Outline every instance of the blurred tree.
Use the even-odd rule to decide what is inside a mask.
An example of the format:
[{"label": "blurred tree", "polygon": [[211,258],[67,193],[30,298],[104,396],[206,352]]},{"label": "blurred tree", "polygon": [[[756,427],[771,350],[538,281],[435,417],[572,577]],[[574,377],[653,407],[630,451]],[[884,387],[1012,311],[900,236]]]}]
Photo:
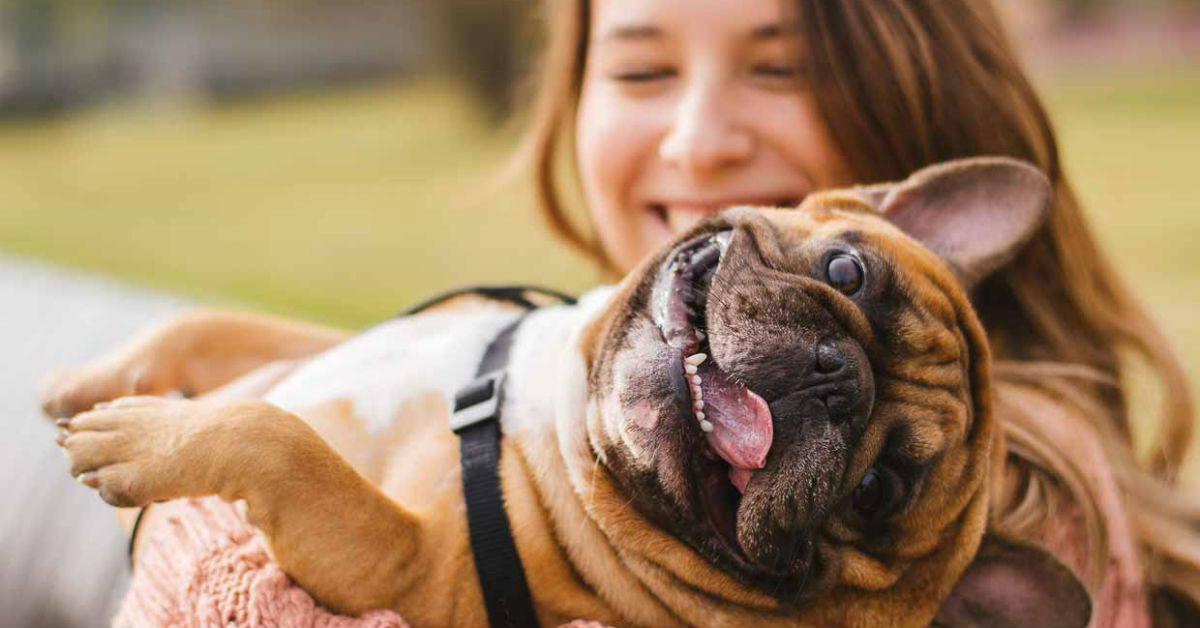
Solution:
[{"label": "blurred tree", "polygon": [[53,85],[56,73],[53,64],[52,50],[57,36],[55,7],[46,0],[22,0],[4,8],[3,22],[8,25],[12,56],[6,90],[0,103],[5,109],[19,113],[42,113],[57,108]]},{"label": "blurred tree", "polygon": [[530,32],[527,18],[537,3],[530,0],[428,0],[440,11],[448,32],[455,67],[478,93],[481,101],[495,121],[510,114],[514,105],[517,87],[536,51],[526,35]]}]

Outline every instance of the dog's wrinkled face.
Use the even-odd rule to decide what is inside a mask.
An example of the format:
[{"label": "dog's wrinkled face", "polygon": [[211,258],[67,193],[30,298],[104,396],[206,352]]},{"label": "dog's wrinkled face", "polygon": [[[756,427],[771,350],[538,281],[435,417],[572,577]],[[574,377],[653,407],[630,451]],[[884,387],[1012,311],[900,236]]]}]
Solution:
[{"label": "dog's wrinkled face", "polygon": [[[908,221],[925,243],[951,252],[938,255],[875,211],[871,192],[816,194],[796,210],[735,208],[706,221],[627,277],[619,301],[605,318],[602,340],[591,362],[589,389],[599,420],[588,427],[592,445],[629,500],[655,524],[683,540],[718,569],[796,609],[846,590],[864,593],[903,590],[902,580],[945,596],[974,553],[986,524],[986,482],[994,433],[987,394],[987,349],[982,330],[970,308],[963,278],[977,277],[1004,258],[1005,252],[960,246],[955,233],[940,239],[920,234],[924,217]],[[922,183],[918,191],[935,190],[941,199],[961,191]],[[1029,236],[1020,232],[999,244],[1012,250]],[[988,190],[966,201],[996,201]],[[894,210],[899,217],[912,206],[903,203]]]},{"label": "dog's wrinkled face", "polygon": [[985,449],[965,438],[971,426],[970,348],[959,325],[961,290],[944,264],[878,216],[866,204],[843,198],[825,202],[815,199],[799,211],[736,209],[702,226],[649,265],[627,301],[628,321],[612,328],[599,369],[596,391],[606,391],[604,459],[629,486],[636,505],[718,565],[748,581],[796,596],[834,584],[841,555],[851,548],[867,556],[886,550],[904,530],[904,514],[950,497],[959,511],[977,487],[969,474],[954,495],[925,494],[923,482],[939,465],[985,455]]}]

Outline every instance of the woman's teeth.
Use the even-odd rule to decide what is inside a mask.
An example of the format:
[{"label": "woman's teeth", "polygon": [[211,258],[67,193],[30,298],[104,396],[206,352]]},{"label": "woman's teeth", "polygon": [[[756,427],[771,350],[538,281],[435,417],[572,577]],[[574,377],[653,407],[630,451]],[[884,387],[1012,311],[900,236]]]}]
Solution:
[{"label": "woman's teeth", "polygon": [[688,230],[700,222],[715,210],[715,208],[678,208],[669,206],[665,208],[665,217],[671,233],[676,234],[682,233]]},{"label": "woman's teeth", "polygon": [[761,197],[720,203],[651,203],[647,205],[649,211],[668,226],[669,231],[673,234],[683,233],[691,228],[710,215],[730,207],[743,205],[789,208],[798,206],[802,197],[785,196],[776,198]]}]

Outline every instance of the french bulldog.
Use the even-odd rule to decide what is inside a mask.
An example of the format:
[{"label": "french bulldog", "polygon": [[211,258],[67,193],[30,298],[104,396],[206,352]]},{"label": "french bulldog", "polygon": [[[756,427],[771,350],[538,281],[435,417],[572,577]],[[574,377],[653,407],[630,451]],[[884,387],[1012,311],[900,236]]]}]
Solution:
[{"label": "french bulldog", "polygon": [[[539,620],[545,626],[585,617],[611,625],[777,626],[1086,625],[1092,607],[1079,578],[1044,551],[1006,536],[989,519],[989,493],[1003,462],[992,405],[987,337],[968,300],[971,287],[1007,262],[1045,221],[1052,189],[1035,167],[1005,158],[975,158],[929,167],[902,182],[812,194],[797,209],[736,207],[714,215],[663,248],[615,286],[595,289],[574,305],[546,306],[525,317],[514,338],[504,397],[500,469],[505,506]],[[470,380],[488,342],[523,311],[510,305],[464,295],[417,315],[385,322],[302,362],[256,399],[123,397],[58,422],[71,473],[116,507],[208,494],[244,503],[247,520],[263,534],[282,569],[323,604],[342,613],[395,608],[414,626],[481,625],[488,623],[467,535],[457,439],[448,426],[454,392]]]}]

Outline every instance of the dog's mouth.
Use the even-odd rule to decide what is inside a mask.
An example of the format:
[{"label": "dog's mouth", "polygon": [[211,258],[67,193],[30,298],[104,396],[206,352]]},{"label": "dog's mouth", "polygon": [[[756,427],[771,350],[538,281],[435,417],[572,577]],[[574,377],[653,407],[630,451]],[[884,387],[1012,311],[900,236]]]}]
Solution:
[{"label": "dog's mouth", "polygon": [[664,263],[658,272],[651,301],[652,314],[666,344],[680,353],[677,368],[682,369],[687,389],[680,412],[683,423],[703,433],[701,456],[694,457],[690,466],[694,473],[698,500],[709,522],[731,549],[741,550],[737,540],[737,512],[741,499],[756,470],[764,468],[773,438],[772,415],[765,400],[722,370],[718,357],[712,354],[708,328],[706,324],[711,286],[733,235],[731,230],[701,235],[685,242]]}]

